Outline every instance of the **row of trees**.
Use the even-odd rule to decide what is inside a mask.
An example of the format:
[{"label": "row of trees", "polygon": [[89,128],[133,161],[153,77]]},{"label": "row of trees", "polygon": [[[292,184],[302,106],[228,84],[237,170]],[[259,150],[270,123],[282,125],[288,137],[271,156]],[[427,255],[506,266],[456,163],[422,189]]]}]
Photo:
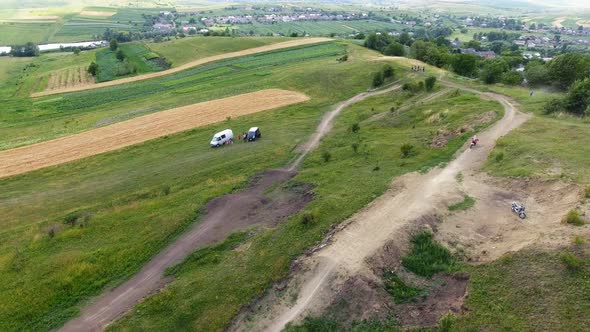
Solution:
[{"label": "row of trees", "polygon": [[590,54],[568,53],[556,57],[548,63],[538,60],[530,61],[525,68],[526,77],[531,86],[552,85],[566,92],[565,97],[552,100],[545,105],[545,111],[548,113],[560,112],[564,111],[579,115],[590,115]]},{"label": "row of trees", "polygon": [[[472,78],[478,77],[484,82],[488,84],[500,82],[513,85],[523,82],[523,75],[513,70],[513,69],[523,63],[522,54],[517,51],[504,50],[496,59],[486,59],[470,54],[453,53],[450,41],[442,36],[432,39],[415,39],[404,33],[398,36],[392,36],[374,33],[367,36],[365,43],[366,47],[380,51],[386,55],[401,56],[407,55],[434,66],[447,69],[460,75]],[[472,41],[465,44],[465,48],[483,49],[479,41]]]}]

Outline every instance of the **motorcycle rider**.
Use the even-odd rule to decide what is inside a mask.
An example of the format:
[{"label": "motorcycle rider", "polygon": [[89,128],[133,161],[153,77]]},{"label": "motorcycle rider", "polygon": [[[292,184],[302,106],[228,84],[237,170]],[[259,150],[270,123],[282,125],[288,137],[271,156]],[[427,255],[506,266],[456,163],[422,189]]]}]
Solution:
[{"label": "motorcycle rider", "polygon": [[471,143],[470,147],[473,147],[477,145],[475,144],[477,144],[479,140],[475,134],[471,139]]}]

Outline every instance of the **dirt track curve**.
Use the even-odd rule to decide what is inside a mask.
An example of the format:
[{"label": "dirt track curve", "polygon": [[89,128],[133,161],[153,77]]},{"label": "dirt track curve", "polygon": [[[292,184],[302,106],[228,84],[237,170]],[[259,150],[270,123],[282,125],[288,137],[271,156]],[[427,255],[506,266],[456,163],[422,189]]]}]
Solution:
[{"label": "dirt track curve", "polygon": [[407,225],[421,216],[447,210],[448,193],[453,191],[457,183],[456,176],[461,172],[478,170],[483,164],[494,145],[495,140],[523,124],[530,116],[518,112],[510,99],[501,95],[490,93],[484,93],[447,82],[450,86],[479,94],[484,98],[496,100],[502,104],[505,110],[505,116],[491,127],[478,135],[482,144],[475,149],[466,149],[444,168],[437,168],[424,175],[413,173],[396,180],[396,189],[389,191],[344,223],[346,226],[332,237],[328,243],[309,257],[303,258],[301,272],[293,277],[284,293],[298,295],[295,303],[287,299],[280,299],[269,296],[268,307],[261,313],[256,312],[254,317],[245,315],[237,318],[230,330],[245,331],[280,331],[290,322],[302,317],[310,312],[318,313],[327,305],[343,280],[348,276],[356,275],[367,270],[366,259],[373,255]]},{"label": "dirt track curve", "polygon": [[167,70],[130,77],[117,80],[82,86],[75,86],[32,93],[30,97],[39,97],[56,94],[94,89],[118,85],[159,77],[169,75],[175,73],[210,62],[260,53],[286,48],[312,44],[329,41],[333,39],[317,37],[315,38],[303,38],[274,44],[221,54],[208,57],[193,61]]},{"label": "dirt track curve", "polygon": [[[350,105],[366,98],[399,89],[400,85],[395,85],[385,89],[369,92],[364,92],[336,105],[333,110],[325,114],[315,132],[305,144],[300,147],[300,156],[283,169],[265,171],[254,180],[248,189],[219,197],[208,204],[205,209],[206,213],[201,222],[195,223],[181,236],[148,262],[135,276],[116,288],[106,292],[92,301],[90,305],[82,310],[80,316],[66,323],[61,331],[101,331],[109,324],[127,312],[143,299],[166,285],[170,280],[165,278],[164,273],[167,268],[181,262],[189,255],[198,249],[224,239],[230,234],[256,224],[266,224],[275,222],[280,216],[268,219],[269,211],[277,211],[276,207],[270,202],[266,202],[265,191],[278,183],[284,182],[296,175],[297,169],[304,156],[317,147],[322,137],[330,130],[333,121],[340,112]],[[296,210],[280,214],[282,217],[297,212]],[[301,207],[305,200],[304,198],[301,203],[296,205]],[[294,203],[292,198],[289,203]]]},{"label": "dirt track curve", "polygon": [[269,89],[180,107],[143,116],[65,137],[9,150],[0,151],[0,178],[23,173],[119,149],[163,136],[222,121],[229,117],[235,118],[241,116],[294,104],[309,100],[308,96],[293,91],[274,89]]}]

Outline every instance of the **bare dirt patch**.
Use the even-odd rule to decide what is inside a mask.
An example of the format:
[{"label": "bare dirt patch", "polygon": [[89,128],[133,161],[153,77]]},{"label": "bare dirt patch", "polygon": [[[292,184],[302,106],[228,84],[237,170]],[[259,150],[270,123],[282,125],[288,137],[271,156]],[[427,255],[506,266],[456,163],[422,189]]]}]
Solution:
[{"label": "bare dirt patch", "polygon": [[441,148],[447,145],[448,141],[461,134],[472,131],[473,127],[483,125],[488,123],[492,121],[497,115],[495,111],[490,111],[481,115],[469,123],[462,126],[456,129],[452,130],[443,128],[438,131],[436,135],[432,140],[431,147],[437,148]]},{"label": "bare dirt patch", "polygon": [[30,97],[40,97],[55,94],[79,91],[123,84],[169,75],[175,73],[194,67],[211,62],[225,59],[243,56],[276,50],[286,48],[312,44],[329,41],[333,39],[317,37],[319,38],[303,38],[249,49],[212,56],[193,61],[171,69],[111,81],[98,83],[87,86],[78,86],[32,93]]},{"label": "bare dirt patch", "polygon": [[300,93],[291,91],[275,89],[270,89],[186,106],[151,114],[69,136],[5,151],[0,151],[0,178],[59,164],[118,149],[143,142],[163,136],[222,121],[229,117],[235,118],[241,116],[307,101],[308,97]]},{"label": "bare dirt patch", "polygon": [[254,225],[274,225],[304,208],[313,198],[312,187],[304,184],[287,187],[279,186],[293,177],[297,173],[284,170],[268,170],[255,176],[248,187],[237,192],[221,196],[209,202],[204,208],[204,216],[201,222],[193,224],[189,230],[167,248],[158,254],[133,277],[123,284],[95,299],[92,304],[85,308],[79,317],[69,321],[61,331],[99,331],[115,319],[121,316],[145,297],[158,291],[173,279],[164,277],[164,273],[168,267],[178,264],[188,255],[198,249],[222,240],[235,231],[246,229]]},{"label": "bare dirt patch", "polygon": [[116,14],[116,12],[112,11],[82,11],[78,14],[82,16],[99,17],[110,17]]},{"label": "bare dirt patch", "polygon": [[[483,174],[467,174],[460,188],[461,192],[476,198],[476,205],[469,210],[449,215],[440,226],[436,239],[463,253],[474,263],[482,263],[494,260],[509,252],[516,251],[531,245],[547,248],[559,247],[570,241],[572,237],[588,227],[580,228],[561,223],[561,218],[572,208],[580,204],[580,189],[577,185],[554,180],[520,179],[493,178]],[[511,211],[510,206],[513,200],[525,205],[527,212],[527,218],[523,220]]]}]

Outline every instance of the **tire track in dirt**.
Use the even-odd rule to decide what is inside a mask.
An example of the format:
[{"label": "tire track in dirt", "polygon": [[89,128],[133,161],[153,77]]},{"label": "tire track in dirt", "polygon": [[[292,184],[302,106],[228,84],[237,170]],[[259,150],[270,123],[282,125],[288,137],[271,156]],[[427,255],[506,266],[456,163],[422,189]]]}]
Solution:
[{"label": "tire track in dirt", "polygon": [[[83,309],[80,316],[69,321],[62,327],[61,331],[101,331],[112,322],[126,313],[143,299],[156,292],[173,279],[164,277],[166,269],[181,262],[193,252],[203,247],[222,240],[232,233],[257,224],[273,222],[274,220],[268,220],[268,214],[281,210],[265,201],[269,199],[264,194],[267,189],[285,182],[297,174],[297,169],[304,157],[318,146],[319,142],[329,131],[336,116],[344,109],[350,105],[370,97],[382,94],[399,89],[400,85],[395,85],[381,90],[364,92],[336,105],[334,109],[324,115],[316,131],[300,149],[299,157],[282,169],[268,170],[260,174],[247,189],[219,197],[208,204],[202,221],[194,224],[176,240],[149,261],[138,273],[116,288],[105,292],[93,300],[90,305]],[[289,202],[301,208],[306,201],[297,202],[296,198],[291,198]],[[292,208],[281,214],[282,218],[299,211]]]},{"label": "tire track in dirt", "polygon": [[23,173],[119,149],[163,136],[222,121],[229,117],[234,118],[245,115],[303,102],[310,100],[307,96],[297,92],[277,89],[268,89],[254,92],[185,106],[151,114],[120,122],[111,125],[48,141],[4,151],[0,151],[0,178]]},{"label": "tire track in dirt", "polygon": [[307,45],[323,42],[331,41],[334,39],[317,37],[318,38],[304,38],[258,47],[247,49],[240,51],[226,53],[199,59],[167,70],[151,73],[130,77],[112,81],[104,82],[83,86],[73,86],[39,92],[32,93],[30,97],[41,97],[56,94],[81,91],[106,87],[135,82],[148,79],[160,77],[183,71],[197,66],[216,61],[226,59],[266,52],[292,47]]},{"label": "tire track in dirt", "polygon": [[268,306],[254,318],[245,314],[237,318],[230,330],[239,331],[280,331],[290,322],[310,312],[319,312],[329,304],[331,298],[346,277],[367,270],[366,259],[373,255],[407,225],[421,216],[447,210],[448,200],[447,194],[456,188],[456,177],[460,172],[477,170],[483,165],[496,139],[516,128],[528,120],[530,116],[520,113],[509,98],[498,94],[485,93],[446,82],[450,86],[478,94],[485,98],[496,100],[503,105],[505,112],[504,117],[491,127],[477,135],[483,144],[474,149],[466,149],[444,168],[437,168],[424,175],[413,173],[403,176],[395,181],[393,188],[377,199],[364,209],[345,222],[343,227],[322,245],[309,257],[303,259],[299,270],[304,272],[293,276],[285,293],[298,294],[297,299],[294,304],[287,299],[278,299],[269,295]]}]

